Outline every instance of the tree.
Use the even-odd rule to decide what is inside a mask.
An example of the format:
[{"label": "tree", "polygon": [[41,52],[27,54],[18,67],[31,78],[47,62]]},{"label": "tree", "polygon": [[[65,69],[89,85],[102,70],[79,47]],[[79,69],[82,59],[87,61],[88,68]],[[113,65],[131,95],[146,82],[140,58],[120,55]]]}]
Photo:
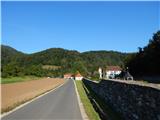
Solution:
[{"label": "tree", "polygon": [[139,52],[138,52],[134,55],[129,58],[127,58],[125,65],[128,66],[129,66],[130,70],[131,73],[136,76],[153,75],[155,76],[160,75],[160,31],[159,31],[153,35],[152,39],[150,39],[148,45],[143,48],[140,48],[139,46]]}]

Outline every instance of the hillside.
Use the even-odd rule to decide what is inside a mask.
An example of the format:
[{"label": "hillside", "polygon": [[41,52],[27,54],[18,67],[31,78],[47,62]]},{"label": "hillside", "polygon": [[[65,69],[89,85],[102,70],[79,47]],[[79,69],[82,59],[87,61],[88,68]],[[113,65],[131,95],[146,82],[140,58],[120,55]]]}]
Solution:
[{"label": "hillside", "polygon": [[[31,54],[25,54],[16,50],[15,49],[8,46],[2,45],[1,44],[2,54],[2,77],[14,76],[25,75],[47,76],[61,76],[65,73],[70,72],[74,73],[78,71],[79,71],[84,75],[90,75],[95,71],[97,71],[98,67],[101,66],[103,67],[109,65],[119,65],[123,66],[124,65],[123,60],[124,62],[124,58],[129,54],[112,51],[90,51],[81,53],[77,51],[72,50],[68,50],[60,48],[52,48],[35,53]],[[50,65],[55,67],[59,65],[58,69],[43,69],[45,65]]]},{"label": "hillside", "polygon": [[25,54],[21,52],[16,50],[16,49],[13,48],[9,46],[1,45],[1,64],[4,65],[9,63],[16,58],[24,55]]},{"label": "hillside", "polygon": [[91,70],[89,71],[93,71],[99,68],[100,67],[105,67],[107,65],[117,65],[122,66],[124,65],[124,61],[125,57],[129,54],[123,53],[122,53],[114,51],[87,51],[89,52],[85,52],[81,54],[81,56],[86,63],[86,66]]}]

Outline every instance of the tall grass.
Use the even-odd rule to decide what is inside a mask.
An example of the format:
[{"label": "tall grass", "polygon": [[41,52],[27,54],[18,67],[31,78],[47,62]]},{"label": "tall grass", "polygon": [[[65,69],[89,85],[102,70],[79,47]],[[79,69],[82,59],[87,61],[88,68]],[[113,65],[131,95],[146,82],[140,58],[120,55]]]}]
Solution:
[{"label": "tall grass", "polygon": [[23,76],[19,77],[13,77],[5,78],[1,78],[1,82],[0,80],[1,84],[5,84],[18,82],[22,82],[27,81],[36,80],[40,79],[40,77],[32,76]]}]

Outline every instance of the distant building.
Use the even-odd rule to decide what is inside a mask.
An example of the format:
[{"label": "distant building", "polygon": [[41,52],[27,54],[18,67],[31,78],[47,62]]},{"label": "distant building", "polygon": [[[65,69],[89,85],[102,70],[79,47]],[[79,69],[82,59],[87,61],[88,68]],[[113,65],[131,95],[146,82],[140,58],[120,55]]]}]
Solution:
[{"label": "distant building", "polygon": [[99,73],[99,79],[102,79],[102,68],[99,67],[98,71]]},{"label": "distant building", "polygon": [[116,75],[119,75],[121,73],[122,69],[120,66],[107,66],[106,71],[106,78],[109,79],[114,79]]},{"label": "distant building", "polygon": [[75,75],[75,80],[82,80],[83,78],[83,76],[79,73]]},{"label": "distant building", "polygon": [[67,74],[64,74],[64,79],[73,79],[74,78],[73,74],[69,73],[65,73]]}]

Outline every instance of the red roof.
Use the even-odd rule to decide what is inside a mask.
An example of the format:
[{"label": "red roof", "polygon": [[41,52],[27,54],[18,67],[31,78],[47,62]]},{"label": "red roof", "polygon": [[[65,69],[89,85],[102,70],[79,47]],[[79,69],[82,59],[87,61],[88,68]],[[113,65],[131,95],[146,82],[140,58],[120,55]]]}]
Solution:
[{"label": "red roof", "polygon": [[107,66],[106,71],[121,71],[123,69],[119,66]]},{"label": "red roof", "polygon": [[70,73],[66,73],[68,74],[64,74],[64,77],[72,77],[72,74]]},{"label": "red roof", "polygon": [[74,76],[76,77],[84,77],[79,73]]}]

